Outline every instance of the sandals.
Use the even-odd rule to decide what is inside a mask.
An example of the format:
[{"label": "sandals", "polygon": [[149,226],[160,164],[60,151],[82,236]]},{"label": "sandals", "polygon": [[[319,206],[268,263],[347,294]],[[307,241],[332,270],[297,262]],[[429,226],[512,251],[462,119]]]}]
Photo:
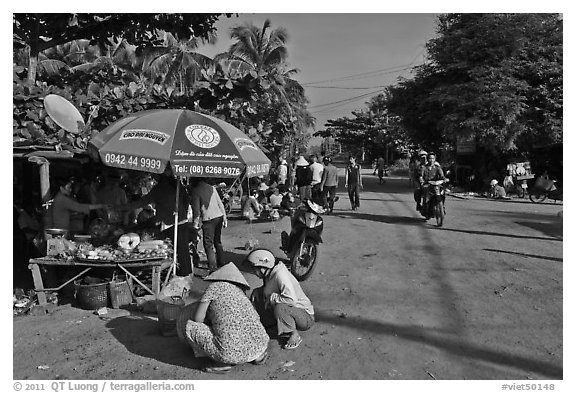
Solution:
[{"label": "sandals", "polygon": [[269,356],[268,350],[267,352],[266,350],[263,355],[262,355],[258,358],[252,361],[251,363],[255,365],[262,365],[268,360]]},{"label": "sandals", "polygon": [[285,349],[290,350],[295,349],[300,345],[302,341],[302,337],[298,337],[297,341],[295,342],[288,342],[284,345],[283,349]]},{"label": "sandals", "polygon": [[202,370],[203,372],[221,374],[225,374],[231,371],[232,369],[232,365],[225,364],[213,362],[210,362],[209,365],[203,367]]}]

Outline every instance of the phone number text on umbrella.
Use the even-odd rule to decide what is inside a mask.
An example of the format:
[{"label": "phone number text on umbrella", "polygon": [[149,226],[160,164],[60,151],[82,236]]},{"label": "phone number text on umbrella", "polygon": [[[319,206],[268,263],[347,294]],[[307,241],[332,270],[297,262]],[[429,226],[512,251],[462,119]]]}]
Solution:
[{"label": "phone number text on umbrella", "polygon": [[109,153],[105,153],[103,156],[105,163],[114,166],[130,169],[141,170],[145,170],[153,172],[162,172],[162,161],[158,159],[142,157],[120,154]]}]

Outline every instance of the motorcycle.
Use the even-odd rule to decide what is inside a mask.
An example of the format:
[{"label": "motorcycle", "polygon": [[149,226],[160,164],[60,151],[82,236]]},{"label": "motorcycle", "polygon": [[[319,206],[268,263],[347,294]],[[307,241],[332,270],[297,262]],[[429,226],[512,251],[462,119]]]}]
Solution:
[{"label": "motorcycle", "polygon": [[445,208],[445,188],[444,184],[448,183],[448,179],[444,180],[431,181],[428,182],[428,188],[425,195],[425,200],[423,206],[422,213],[427,220],[435,216],[438,228],[443,225],[444,219],[446,213]]},{"label": "motorcycle", "polygon": [[282,248],[285,252],[289,260],[289,266],[292,273],[298,281],[303,281],[310,277],[319,260],[320,254],[319,244],[322,243],[323,220],[320,214],[324,213],[324,209],[319,205],[307,199],[304,204],[297,209],[291,220],[291,232],[289,236],[284,230],[281,235]]},{"label": "motorcycle", "polygon": [[545,199],[549,198],[554,200],[554,202],[563,200],[563,193],[562,188],[556,187],[556,180],[550,180],[542,178],[539,178],[534,186],[529,190],[528,195],[531,202],[536,203],[542,203]]}]

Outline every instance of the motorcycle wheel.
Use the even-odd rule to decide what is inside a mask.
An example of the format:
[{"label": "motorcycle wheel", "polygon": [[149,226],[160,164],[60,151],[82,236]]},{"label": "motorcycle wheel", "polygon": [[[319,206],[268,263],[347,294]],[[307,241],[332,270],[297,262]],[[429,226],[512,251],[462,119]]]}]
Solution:
[{"label": "motorcycle wheel", "polygon": [[[298,281],[304,281],[311,275],[319,260],[320,252],[318,245],[306,238],[302,246],[299,245],[294,255],[291,259],[291,272]],[[299,253],[301,249],[303,253]]]},{"label": "motorcycle wheel", "polygon": [[534,203],[540,203],[544,201],[547,197],[546,193],[543,191],[531,191],[529,194],[529,199]]},{"label": "motorcycle wheel", "polygon": [[443,225],[444,217],[444,208],[443,203],[444,202],[440,201],[436,204],[435,209],[435,214],[437,226],[440,227]]},{"label": "motorcycle wheel", "polygon": [[232,212],[232,205],[231,201],[227,200],[229,201],[223,203],[227,216],[228,215]]}]

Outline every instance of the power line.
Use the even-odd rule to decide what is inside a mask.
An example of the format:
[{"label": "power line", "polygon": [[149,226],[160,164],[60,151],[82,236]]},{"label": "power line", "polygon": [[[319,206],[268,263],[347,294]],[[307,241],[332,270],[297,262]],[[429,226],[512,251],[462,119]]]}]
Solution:
[{"label": "power line", "polygon": [[408,68],[401,68],[412,65],[410,64],[398,65],[400,66],[389,67],[374,71],[355,74],[345,76],[337,78],[324,80],[320,81],[310,82],[305,82],[300,85],[304,86],[321,83],[330,82],[349,80],[366,78],[367,77],[377,76],[379,74],[385,73],[386,71],[390,71],[389,73],[399,72]]},{"label": "power line", "polygon": [[308,107],[308,109],[317,108],[331,105],[349,101],[364,97],[378,92],[380,91],[375,91],[377,92],[372,92],[363,94],[358,96],[352,97],[346,99],[333,102],[329,103],[312,106]]}]

